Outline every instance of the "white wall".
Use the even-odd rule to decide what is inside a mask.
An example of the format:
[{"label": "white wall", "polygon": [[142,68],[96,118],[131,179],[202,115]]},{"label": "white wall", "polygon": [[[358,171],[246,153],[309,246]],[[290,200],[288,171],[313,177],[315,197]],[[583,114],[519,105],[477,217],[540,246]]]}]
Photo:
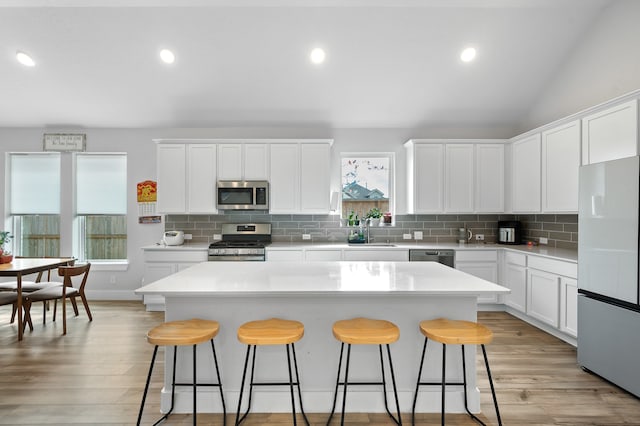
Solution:
[{"label": "white wall", "polygon": [[640,88],[640,56],[639,51],[640,43],[640,0],[621,0],[614,2],[604,10],[598,19],[583,37],[572,53],[533,106],[523,123],[520,132],[527,131]]}]

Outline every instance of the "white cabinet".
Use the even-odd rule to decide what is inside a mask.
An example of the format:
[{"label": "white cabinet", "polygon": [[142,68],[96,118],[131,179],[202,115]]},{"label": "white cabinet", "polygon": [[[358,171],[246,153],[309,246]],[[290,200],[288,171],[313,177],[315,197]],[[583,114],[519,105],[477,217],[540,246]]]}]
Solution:
[{"label": "white cabinet", "polygon": [[505,166],[504,149],[504,144],[500,143],[480,143],[475,146],[476,153],[475,158],[475,211],[479,213],[504,213],[505,209],[504,194],[504,174]]},{"label": "white cabinet", "polygon": [[[207,261],[207,249],[203,248],[200,250],[186,250],[182,248],[173,249],[168,247],[159,249],[143,249],[144,267],[142,285],[146,285],[201,262]],[[145,295],[143,301],[148,311],[164,311],[164,297],[157,295]]]},{"label": "white cabinet", "polygon": [[439,213],[444,211],[444,144],[428,143],[414,143],[410,141],[407,145],[407,166],[408,174],[407,178],[408,192],[407,196],[408,208],[408,213]]},{"label": "white cabinet", "polygon": [[343,260],[348,261],[409,261],[409,254],[408,250],[401,250],[379,249],[351,249],[343,251]]},{"label": "white cabinet", "polygon": [[[457,251],[455,257],[455,268],[469,274],[497,284],[498,282],[498,254],[497,250],[467,251]],[[478,303],[498,303],[498,295],[478,297]]]},{"label": "white cabinet", "polygon": [[572,278],[560,277],[560,330],[574,337],[577,337],[577,300],[578,295],[577,280]]},{"label": "white cabinet", "polygon": [[268,144],[264,143],[248,143],[237,142],[233,143],[222,143],[218,144],[218,180],[267,180],[268,176]]},{"label": "white cabinet", "polygon": [[542,134],[542,210],[549,213],[558,212],[578,212],[578,175],[580,163],[580,122],[577,120],[543,132]]},{"label": "white cabinet", "polygon": [[541,208],[541,135],[538,133],[519,140],[515,140],[512,144],[512,211],[515,213],[523,213],[540,212]]},{"label": "white cabinet", "polygon": [[305,261],[342,261],[342,250],[338,249],[305,249]]},{"label": "white cabinet", "polygon": [[185,211],[189,213],[217,213],[216,200],[216,161],[217,149],[215,144],[193,144],[187,146],[187,181],[186,190],[187,194],[186,207]]},{"label": "white cabinet", "polygon": [[526,255],[517,253],[507,252],[504,255],[504,272],[502,281],[502,285],[510,289],[512,292],[504,296],[504,303],[509,306],[521,312],[526,312],[527,282]]},{"label": "white cabinet", "polygon": [[484,140],[410,140],[405,145],[407,157],[407,183],[408,187],[407,204],[409,213],[489,213],[504,213],[504,143],[490,143]]},{"label": "white cabinet", "polygon": [[474,144],[446,144],[445,149],[445,212],[470,213],[474,211]]},{"label": "white cabinet", "polygon": [[270,213],[275,214],[308,213],[327,214],[330,208],[330,142],[309,142],[298,143],[275,143],[270,145]]},{"label": "white cabinet", "polygon": [[582,165],[590,164],[638,155],[638,100],[634,99],[599,111],[582,118]]},{"label": "white cabinet", "polygon": [[300,148],[300,213],[307,214],[317,213],[321,214],[325,214],[329,213],[330,207],[330,145],[327,143],[301,143]]},{"label": "white cabinet", "polygon": [[559,280],[558,276],[554,274],[533,269],[529,269],[527,279],[527,314],[536,319],[555,327],[559,327]]},{"label": "white cabinet", "polygon": [[274,250],[266,249],[266,261],[297,261],[301,262],[304,258],[304,254],[302,248],[298,249]]},{"label": "white cabinet", "polygon": [[215,144],[195,144],[157,144],[157,172],[158,192],[157,209],[158,213],[216,213],[215,191],[216,185],[216,160],[217,148]]},{"label": "white cabinet", "polygon": [[156,208],[159,213],[182,213],[186,212],[186,145],[182,144],[158,144],[156,149],[157,159],[157,204]]}]

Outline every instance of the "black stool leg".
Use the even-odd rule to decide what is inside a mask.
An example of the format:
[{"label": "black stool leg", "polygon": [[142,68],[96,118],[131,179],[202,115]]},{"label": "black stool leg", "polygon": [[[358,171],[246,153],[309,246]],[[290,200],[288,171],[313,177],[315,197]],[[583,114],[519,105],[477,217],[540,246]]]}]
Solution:
[{"label": "black stool leg", "polygon": [[[386,345],[390,369],[394,394],[395,398],[397,414],[397,419],[389,412],[390,417],[394,420],[397,425],[402,425],[401,415],[400,411],[398,395],[395,378],[395,375],[393,367],[389,344]],[[385,393],[385,403],[386,401],[386,391]]]},{"label": "black stool leg", "polygon": [[495,408],[498,422],[499,425],[502,426],[501,416],[500,415],[496,395],[493,383],[486,351],[484,343],[481,346],[484,358],[486,368],[492,393]]},{"label": "black stool leg", "polygon": [[334,396],[332,408],[331,412],[327,421],[327,426],[329,426],[330,423],[333,415],[335,411],[335,406],[336,406],[340,375],[342,363],[344,346],[344,343],[342,343],[340,352],[338,370],[337,376]]},{"label": "black stool leg", "polygon": [[344,424],[344,420],[346,404],[346,400],[348,381],[348,375],[350,360],[350,356],[351,344],[348,344],[347,349],[347,356],[345,368],[345,377],[343,387],[343,398],[342,405],[341,422],[341,426],[345,425]]},{"label": "black stool leg", "polygon": [[196,419],[196,415],[197,409],[196,411],[197,389],[197,379],[196,356],[196,345],[194,344],[192,348],[193,356],[193,425],[196,426],[197,422]]},{"label": "black stool leg", "polygon": [[[251,386],[250,386],[248,407],[246,412],[240,418],[240,413],[243,394],[246,375],[250,353],[252,345],[248,345],[246,354],[241,383],[240,392],[238,403],[238,407],[236,415],[235,425],[238,426],[242,422],[249,412],[251,400]],[[253,382],[253,367],[255,364],[255,346],[253,346],[254,350],[253,357],[252,369],[251,380],[251,385]]]},{"label": "black stool leg", "polygon": [[288,367],[289,383],[291,400],[292,408],[292,414],[293,422],[294,426],[298,425],[297,424],[295,405],[293,378],[291,364],[291,357],[289,351],[289,344],[285,345],[287,357]]},{"label": "black stool leg", "polygon": [[445,402],[446,380],[446,344],[442,344],[442,378],[441,393],[442,391],[441,398],[441,425],[444,426],[445,424]]},{"label": "black stool leg", "polygon": [[213,339],[210,340],[211,344],[212,350],[215,368],[216,368],[216,372],[220,393],[223,412],[223,426],[226,426],[226,408],[225,404],[223,391],[220,373],[218,366],[217,358]]},{"label": "black stool leg", "polygon": [[144,390],[141,404],[137,421],[136,425],[139,426],[141,422],[142,415],[150,382],[155,361],[158,349],[157,344],[154,349],[150,366]]},{"label": "black stool leg", "polygon": [[420,383],[424,360],[427,346],[428,339],[429,338],[425,337],[424,342],[420,365],[419,369],[418,376],[414,398],[412,410],[412,425],[415,425],[415,411],[417,400]]},{"label": "black stool leg", "polygon": [[295,346],[292,342],[291,347],[292,353],[293,355],[294,365],[296,376],[296,380],[298,389],[298,393],[300,405],[300,409],[302,414],[305,421],[308,426],[310,425],[310,423],[304,411],[301,392],[300,380],[298,370],[296,354],[295,350]]}]

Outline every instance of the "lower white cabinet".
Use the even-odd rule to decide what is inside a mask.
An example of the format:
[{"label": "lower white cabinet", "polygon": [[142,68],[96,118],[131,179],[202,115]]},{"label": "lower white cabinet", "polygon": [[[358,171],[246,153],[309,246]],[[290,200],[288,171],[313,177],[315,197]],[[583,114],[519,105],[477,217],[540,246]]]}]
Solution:
[{"label": "lower white cabinet", "polygon": [[[199,250],[192,250],[164,248],[147,250],[143,249],[144,253],[144,270],[143,274],[142,285],[146,285],[187,268],[203,261],[207,261],[208,255],[206,248]],[[147,311],[164,311],[164,297],[157,295],[146,295],[142,298]]]},{"label": "lower white cabinet", "polygon": [[517,253],[506,252],[504,256],[504,273],[502,285],[510,289],[511,293],[504,296],[504,303],[509,306],[521,312],[526,312],[527,282],[526,255]]},{"label": "lower white cabinet", "polygon": [[572,278],[560,277],[560,330],[574,337],[577,337],[577,299],[578,293],[577,280]]},{"label": "lower white cabinet", "polygon": [[400,250],[376,249],[372,250],[358,249],[352,249],[343,251],[343,260],[348,261],[409,261],[409,254],[408,250]]},{"label": "lower white cabinet", "polygon": [[529,269],[527,279],[527,314],[536,319],[557,328],[559,325],[559,277],[554,274],[533,269]]},{"label": "lower white cabinet", "polygon": [[[460,270],[469,274],[497,284],[498,282],[498,252],[495,250],[481,251],[456,251],[456,269]],[[478,297],[478,303],[498,303],[498,295]]]},{"label": "lower white cabinet", "polygon": [[305,250],[304,257],[305,261],[342,261],[342,250],[338,249],[330,249],[328,250]]}]

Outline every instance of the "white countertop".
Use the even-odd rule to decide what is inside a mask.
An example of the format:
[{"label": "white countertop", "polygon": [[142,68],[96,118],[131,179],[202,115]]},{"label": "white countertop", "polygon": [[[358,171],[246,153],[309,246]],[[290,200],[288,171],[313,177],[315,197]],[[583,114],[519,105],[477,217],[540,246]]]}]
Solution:
[{"label": "white countertop", "polygon": [[196,297],[200,296],[249,295],[254,296],[260,294],[268,295],[357,294],[367,295],[414,294],[443,295],[480,295],[509,293],[509,289],[435,262],[358,262],[203,262],[138,289],[135,294]]},{"label": "white countertop", "polygon": [[[320,250],[342,249],[347,250],[397,250],[420,249],[442,249],[465,250],[509,250],[522,253],[542,256],[554,259],[573,262],[577,262],[578,255],[577,250],[550,247],[543,245],[534,246],[520,245],[476,244],[419,243],[395,243],[391,246],[368,244],[324,243],[308,243],[298,242],[290,243],[276,242],[271,244],[266,248],[269,250],[299,250],[303,249]],[[191,244],[187,243],[179,246],[167,246],[155,244],[142,247],[143,250],[160,251],[168,251],[172,250],[185,251],[203,251],[207,250],[209,245],[206,243],[197,243]]]}]

